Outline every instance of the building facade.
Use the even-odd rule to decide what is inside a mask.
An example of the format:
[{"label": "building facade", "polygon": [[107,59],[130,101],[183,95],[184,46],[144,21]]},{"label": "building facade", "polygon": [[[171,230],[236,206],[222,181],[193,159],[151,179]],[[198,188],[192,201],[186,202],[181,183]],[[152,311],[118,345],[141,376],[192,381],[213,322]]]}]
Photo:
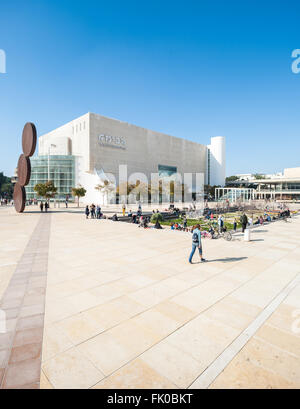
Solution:
[{"label": "building facade", "polygon": [[[157,132],[92,113],[88,113],[48,133],[39,137],[38,156],[32,160],[32,179],[27,189],[29,199],[34,196],[33,189],[35,184],[50,178],[58,188],[59,199],[71,194],[71,188],[81,185],[88,191],[83,201],[87,203],[94,202],[104,204],[108,196],[104,193],[94,188],[108,180],[113,185],[117,186],[121,183],[120,176],[120,168],[126,166],[127,178],[129,183],[137,180],[150,183],[153,174],[158,174],[160,178],[170,178],[173,174],[182,175],[182,183],[186,183],[184,179],[184,174],[203,174],[203,183],[217,184],[223,186],[225,182],[225,137],[212,137],[210,147],[184,139]],[[193,181],[190,187],[195,195],[199,186]],[[50,176],[48,171],[50,165]]]},{"label": "building facade", "polygon": [[28,200],[37,198],[36,192],[34,190],[35,185],[39,183],[45,183],[49,180],[53,181],[57,191],[56,200],[63,201],[69,196],[70,198],[72,189],[76,185],[75,178],[75,168],[76,158],[72,155],[43,155],[31,159],[31,168],[32,170],[30,182],[26,188],[26,195]]}]

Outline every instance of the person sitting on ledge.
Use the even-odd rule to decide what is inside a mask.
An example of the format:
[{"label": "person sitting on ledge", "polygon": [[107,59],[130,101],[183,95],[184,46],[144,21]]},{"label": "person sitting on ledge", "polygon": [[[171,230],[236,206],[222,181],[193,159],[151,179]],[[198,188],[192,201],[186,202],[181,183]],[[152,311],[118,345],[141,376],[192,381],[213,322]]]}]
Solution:
[{"label": "person sitting on ledge", "polygon": [[162,229],[162,227],[157,219],[154,227],[156,229]]},{"label": "person sitting on ledge", "polygon": [[118,221],[118,217],[117,214],[114,214],[112,217],[113,222],[114,221]]},{"label": "person sitting on ledge", "polygon": [[140,220],[139,227],[147,228],[148,226],[148,218],[144,216],[141,216]]},{"label": "person sitting on ledge", "polygon": [[143,222],[144,218],[142,215],[139,219],[139,227],[143,227]]},{"label": "person sitting on ledge", "polygon": [[128,213],[128,217],[132,217],[133,215],[132,214],[132,210],[130,209]]}]

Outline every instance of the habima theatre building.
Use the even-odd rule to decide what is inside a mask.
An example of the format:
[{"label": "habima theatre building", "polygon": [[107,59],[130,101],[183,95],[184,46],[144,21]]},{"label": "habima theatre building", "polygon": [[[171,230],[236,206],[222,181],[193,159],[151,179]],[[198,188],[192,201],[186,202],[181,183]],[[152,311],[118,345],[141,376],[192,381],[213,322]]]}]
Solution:
[{"label": "habima theatre building", "polygon": [[129,183],[134,183],[138,180],[144,182],[143,177],[150,183],[152,174],[157,174],[159,179],[170,178],[176,174],[182,175],[182,182],[186,183],[184,179],[184,174],[202,174],[203,178],[201,187],[193,181],[189,185],[194,197],[198,194],[203,193],[203,184],[225,186],[225,137],[221,136],[211,137],[211,144],[207,146],[181,138],[172,136],[92,113],[88,113],[50,132],[39,137],[38,146],[38,156],[31,159],[32,173],[30,182],[26,189],[28,199],[37,198],[34,187],[37,183],[44,183],[48,180],[53,180],[58,190],[56,200],[64,200],[69,196],[71,200],[71,188],[81,185],[88,191],[82,201],[86,203],[105,204],[110,203],[110,197],[105,188],[101,191],[94,189],[98,184],[103,185],[106,180],[110,181],[110,186],[121,184],[120,175],[120,167],[125,168]]}]

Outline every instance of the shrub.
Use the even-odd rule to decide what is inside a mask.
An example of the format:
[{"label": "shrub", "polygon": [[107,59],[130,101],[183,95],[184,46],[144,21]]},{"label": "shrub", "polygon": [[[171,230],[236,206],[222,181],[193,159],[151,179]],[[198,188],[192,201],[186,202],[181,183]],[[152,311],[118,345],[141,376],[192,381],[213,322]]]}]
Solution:
[{"label": "shrub", "polygon": [[152,215],[151,219],[151,223],[155,224],[157,221],[161,222],[163,221],[163,217],[160,213],[156,213]]}]

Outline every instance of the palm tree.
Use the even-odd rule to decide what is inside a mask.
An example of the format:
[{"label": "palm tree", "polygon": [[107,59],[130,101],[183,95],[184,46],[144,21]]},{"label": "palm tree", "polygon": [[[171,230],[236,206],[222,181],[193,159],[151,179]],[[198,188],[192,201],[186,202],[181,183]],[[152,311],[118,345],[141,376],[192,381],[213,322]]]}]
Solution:
[{"label": "palm tree", "polygon": [[110,193],[115,190],[115,186],[112,182],[108,180],[104,180],[95,187],[95,189],[100,191],[100,192],[106,196],[106,201],[108,204],[108,199],[109,193]]}]

